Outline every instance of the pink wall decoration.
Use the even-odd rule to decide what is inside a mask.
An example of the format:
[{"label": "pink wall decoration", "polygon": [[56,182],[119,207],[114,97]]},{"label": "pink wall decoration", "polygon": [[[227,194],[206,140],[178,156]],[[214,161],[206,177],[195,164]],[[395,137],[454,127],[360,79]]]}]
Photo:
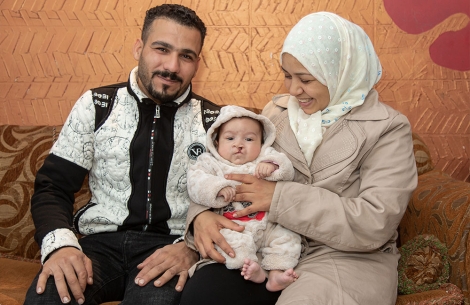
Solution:
[{"label": "pink wall decoration", "polygon": [[[384,0],[384,5],[386,10],[396,25],[404,31],[410,34],[421,34],[431,29],[449,17],[460,12],[470,17],[470,0]],[[466,71],[470,70],[470,21],[464,28],[448,31],[440,35],[429,48],[430,58],[438,65],[451,69],[461,71]]]}]

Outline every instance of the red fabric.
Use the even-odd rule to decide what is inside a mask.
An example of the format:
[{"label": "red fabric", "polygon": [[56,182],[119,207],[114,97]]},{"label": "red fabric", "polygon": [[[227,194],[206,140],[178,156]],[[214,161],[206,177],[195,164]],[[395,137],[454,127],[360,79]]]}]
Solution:
[{"label": "red fabric", "polygon": [[253,220],[257,220],[259,221],[263,219],[266,213],[267,212],[261,211],[263,212],[257,212],[255,216],[253,217],[247,216],[239,217],[235,217],[232,215],[236,213],[236,211],[232,212],[227,212],[223,213],[223,216],[231,220],[248,221]]}]

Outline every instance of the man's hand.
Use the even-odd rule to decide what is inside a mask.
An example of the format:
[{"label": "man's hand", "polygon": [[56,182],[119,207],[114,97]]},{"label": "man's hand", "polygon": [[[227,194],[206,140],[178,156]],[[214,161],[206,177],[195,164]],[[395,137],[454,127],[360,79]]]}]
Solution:
[{"label": "man's hand", "polygon": [[220,233],[220,229],[225,228],[240,232],[244,230],[244,227],[222,216],[208,210],[199,214],[194,220],[194,241],[196,247],[203,258],[210,258],[220,263],[225,263],[225,258],[214,248],[214,243],[218,245],[221,249],[231,257],[235,257],[234,251],[226,241],[222,234]]},{"label": "man's hand", "polygon": [[60,297],[63,303],[68,303],[71,299],[67,286],[69,287],[75,299],[79,304],[83,304],[85,300],[83,293],[87,284],[89,285],[93,284],[93,276],[91,260],[82,252],[76,248],[72,247],[65,247],[57,250],[51,254],[49,258],[45,263],[39,276],[36,288],[37,293],[41,294],[44,292],[47,280],[50,276],[54,276],[56,287]]},{"label": "man's hand", "polygon": [[242,184],[237,186],[236,189],[237,193],[234,201],[247,202],[251,202],[251,205],[244,209],[236,212],[233,216],[236,217],[242,217],[260,211],[269,211],[274,192],[276,186],[276,182],[272,182],[257,178],[251,175],[245,174],[229,174],[224,177],[229,180],[233,180],[241,182]]},{"label": "man's hand", "polygon": [[136,267],[141,270],[135,278],[135,283],[140,286],[144,286],[149,282],[161,274],[161,276],[153,282],[156,287],[161,287],[176,275],[179,275],[179,279],[175,288],[178,291],[182,291],[188,277],[188,271],[191,266],[197,262],[199,257],[197,253],[186,246],[184,242],[181,242],[169,245],[157,250],[150,256]]}]

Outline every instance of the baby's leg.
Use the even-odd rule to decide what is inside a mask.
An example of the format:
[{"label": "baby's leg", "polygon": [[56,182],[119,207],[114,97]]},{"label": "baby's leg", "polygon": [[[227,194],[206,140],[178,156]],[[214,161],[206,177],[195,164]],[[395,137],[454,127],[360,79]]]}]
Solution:
[{"label": "baby's leg", "polygon": [[298,276],[292,268],[284,271],[278,270],[270,270],[266,287],[268,291],[279,291],[284,289],[290,285],[292,283],[297,280]]},{"label": "baby's leg", "polygon": [[248,258],[244,260],[244,264],[242,267],[241,275],[243,276],[245,280],[249,280],[256,283],[262,283],[264,282],[266,278],[266,274],[264,270],[262,269],[258,263]]},{"label": "baby's leg", "polygon": [[251,259],[249,260],[257,261],[258,259],[256,255],[256,246],[254,242],[253,238],[250,234],[246,234],[242,232],[233,231],[229,229],[221,229],[220,232],[235,252],[235,257],[233,258],[227,255],[219,246],[215,245],[216,250],[226,259],[225,265],[226,265],[228,269],[239,269],[243,266],[245,257]]}]

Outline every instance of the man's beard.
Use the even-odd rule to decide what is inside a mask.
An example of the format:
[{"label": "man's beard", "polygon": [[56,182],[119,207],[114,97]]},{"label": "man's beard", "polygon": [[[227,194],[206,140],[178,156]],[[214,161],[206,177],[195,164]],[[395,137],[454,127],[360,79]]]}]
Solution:
[{"label": "man's beard", "polygon": [[179,90],[173,94],[168,94],[167,91],[169,87],[168,85],[162,85],[162,91],[160,92],[156,91],[152,85],[152,81],[153,77],[158,76],[164,77],[174,81],[175,80],[182,84],[183,81],[176,73],[167,71],[162,71],[158,70],[152,73],[150,78],[146,77],[148,76],[147,69],[139,66],[138,72],[138,76],[142,84],[152,98],[159,101],[163,104],[172,102],[176,99],[182,94]]}]

